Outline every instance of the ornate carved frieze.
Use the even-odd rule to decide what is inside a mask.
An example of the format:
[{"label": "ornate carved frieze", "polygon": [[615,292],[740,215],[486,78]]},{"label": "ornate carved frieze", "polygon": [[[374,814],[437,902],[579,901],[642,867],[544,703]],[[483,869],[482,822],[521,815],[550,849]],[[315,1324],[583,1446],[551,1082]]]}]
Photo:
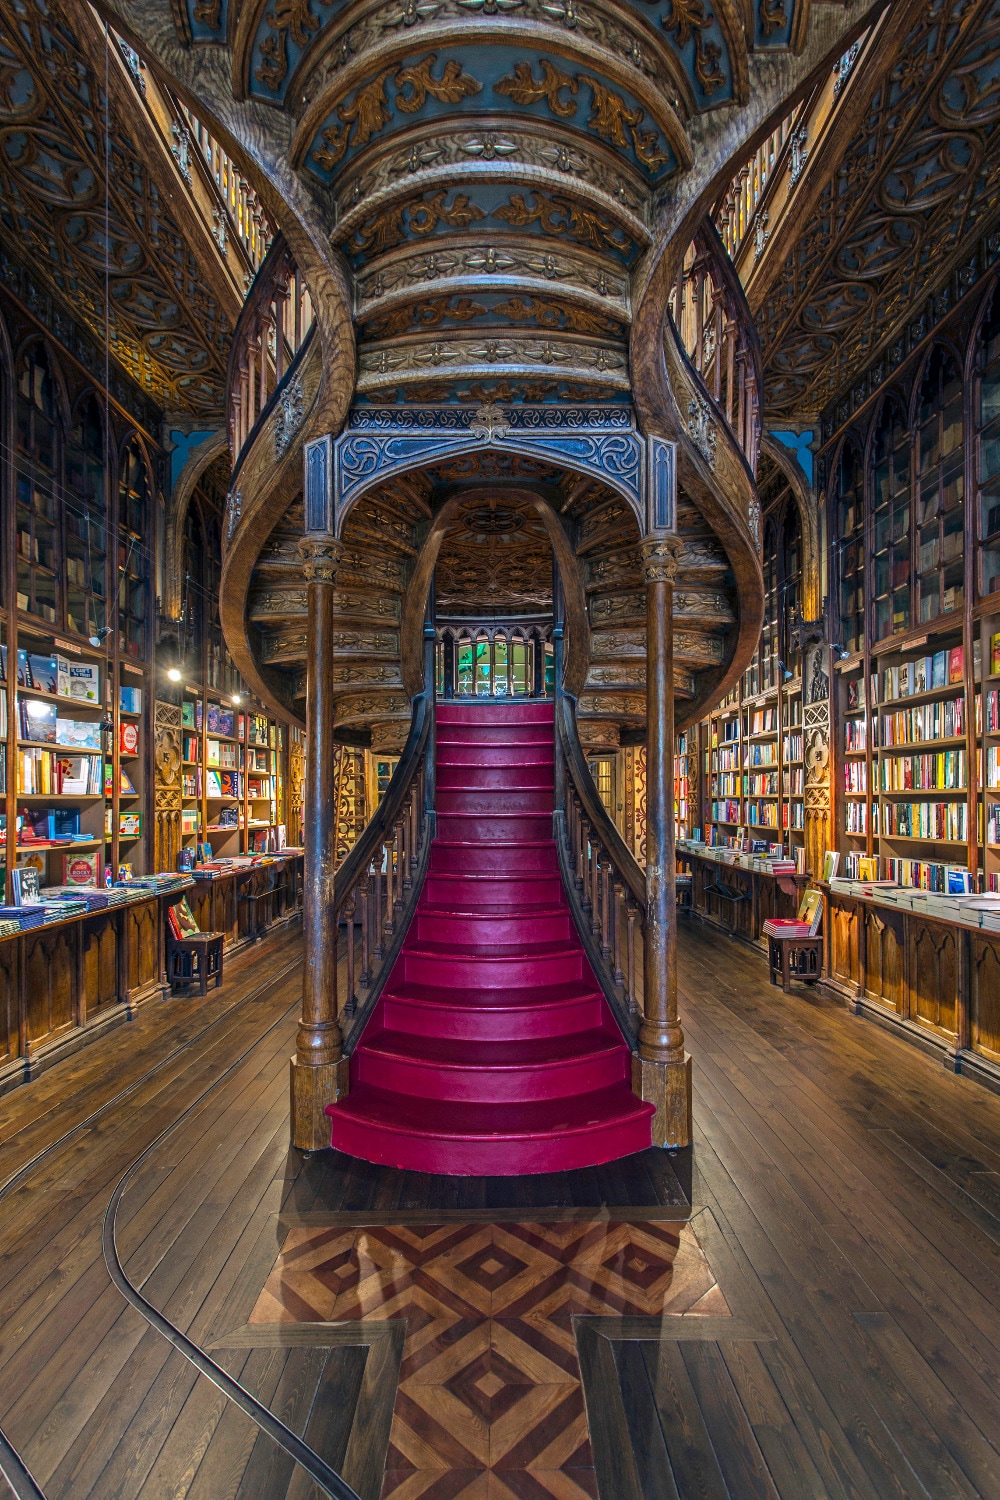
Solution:
[{"label": "ornate carved frieze", "polygon": [[367,723],[373,720],[402,719],[409,720],[411,715],[410,700],[405,693],[388,690],[346,694],[338,696],[335,701],[334,716],[335,725],[342,726]]},{"label": "ornate carved frieze", "polygon": [[280,459],[288,450],[304,419],[304,395],[301,377],[297,373],[280,391],[275,412],[273,429],[275,457]]},{"label": "ornate carved frieze", "polygon": [[298,98],[303,102],[305,123],[342,75],[353,76],[359,64],[372,74],[401,38],[418,38],[426,44],[452,45],[467,38],[470,23],[476,16],[491,16],[497,29],[493,33],[515,48],[520,41],[565,54],[585,56],[648,81],[677,109],[688,106],[692,92],[682,65],[643,14],[630,14],[590,0],[404,0],[394,3],[352,7],[349,14],[342,13],[329,28],[309,70],[299,69]]},{"label": "ornate carved frieze", "polygon": [[453,113],[504,107],[506,112],[531,109],[559,122],[568,120],[621,153],[651,182],[660,180],[690,158],[690,147],[673,107],[639,70],[620,63],[613,78],[600,70],[607,60],[585,45],[578,50],[591,52],[591,69],[577,70],[571,60],[560,58],[560,67],[529,45],[478,43],[474,56],[466,52],[469,25],[464,21],[438,28],[440,44],[456,48],[454,54],[410,54],[397,61],[399,46],[389,46],[385,65],[373,72],[367,60],[351,61],[305,113],[293,150],[293,161],[324,182],[330,182],[341,163],[383,131],[424,110],[429,100],[448,104]]},{"label": "ornate carved frieze", "polygon": [[397,303],[410,304],[415,297],[455,295],[458,289],[470,296],[496,289],[537,297],[579,301],[595,307],[602,314],[627,322],[629,318],[628,279],[623,270],[595,255],[568,245],[541,246],[494,234],[475,239],[460,239],[439,248],[411,247],[387,255],[356,273],[356,316],[363,321]]},{"label": "ornate carved frieze", "polygon": [[628,499],[642,515],[645,443],[634,430],[628,409],[597,406],[568,408],[515,406],[506,409],[507,433],[491,445],[472,435],[476,412],[455,406],[423,409],[354,407],[347,432],[338,439],[335,448],[335,501],[338,527],[354,501],[379,475],[384,479],[418,464],[427,468],[452,455],[477,451],[521,453],[600,478]]},{"label": "ornate carved frieze", "polygon": [[438,339],[362,348],[359,352],[357,390],[362,393],[391,387],[402,381],[427,378],[429,372],[447,372],[451,378],[466,380],[486,378],[499,367],[516,377],[523,378],[550,371],[581,383],[592,377],[625,391],[629,388],[626,350],[605,344],[589,344],[578,339],[555,335],[533,338],[444,335]]},{"label": "ornate carved frieze", "polygon": [[375,153],[367,151],[337,183],[337,238],[348,239],[360,222],[378,210],[386,198],[395,198],[411,188],[424,190],[434,185],[497,181],[540,185],[558,193],[571,183],[576,194],[589,193],[605,212],[619,217],[633,240],[647,239],[648,190],[631,168],[608,150],[573,133],[510,120],[500,116],[487,116],[473,127],[444,129],[433,121],[407,132],[399,143]]}]

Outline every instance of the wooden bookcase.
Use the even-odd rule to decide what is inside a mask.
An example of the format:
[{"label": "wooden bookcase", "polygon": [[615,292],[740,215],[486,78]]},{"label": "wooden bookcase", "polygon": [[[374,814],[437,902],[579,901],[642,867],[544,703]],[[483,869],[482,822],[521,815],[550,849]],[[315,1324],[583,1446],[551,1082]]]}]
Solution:
[{"label": "wooden bookcase", "polygon": [[973,638],[966,637],[961,616],[955,612],[936,621],[932,630],[897,641],[887,640],[840,663],[835,679],[839,846],[842,854],[842,873],[855,877],[862,873],[861,857],[878,857],[877,877],[943,891],[948,867],[975,872],[979,864],[984,797],[977,790],[984,737],[981,730],[983,637],[989,650],[989,617]]},{"label": "wooden bookcase", "polygon": [[282,827],[287,842],[291,842],[287,822],[288,736],[286,726],[237,693],[238,702],[227,701],[217,692],[186,683],[182,700],[182,848],[193,850],[198,843],[209,842],[216,857],[277,850]]},{"label": "wooden bookcase", "polygon": [[748,837],[781,845],[786,854],[804,846],[804,774],[801,678],[795,677],[765,691],[745,694],[746,677],[705,723],[702,756],[702,806],[705,842],[718,846],[744,828]]}]

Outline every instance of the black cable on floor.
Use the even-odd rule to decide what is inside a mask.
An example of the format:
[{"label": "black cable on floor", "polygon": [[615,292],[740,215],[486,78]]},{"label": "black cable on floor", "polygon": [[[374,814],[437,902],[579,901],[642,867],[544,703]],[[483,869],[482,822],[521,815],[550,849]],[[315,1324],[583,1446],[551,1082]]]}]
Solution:
[{"label": "black cable on floor", "polygon": [[[259,1042],[287,1018],[288,1009],[162,1133],[134,1161],[121,1179],[106,1210],[102,1237],[107,1268],[116,1287],[145,1318],[187,1358],[303,1466],[326,1493],[338,1500],[358,1500],[356,1493],[307,1446],[147,1302],[127,1278],[118,1257],[115,1236],[118,1205],[132,1174],[152,1150],[220,1083],[249,1056]],[[297,958],[259,985],[56,1140],[50,1143],[0,1184],[0,1202],[45,1160],[87,1129],[235,1013],[281,983],[302,963]],[[23,1461],[0,1428],[0,1472],[17,1500],[47,1500]]]}]

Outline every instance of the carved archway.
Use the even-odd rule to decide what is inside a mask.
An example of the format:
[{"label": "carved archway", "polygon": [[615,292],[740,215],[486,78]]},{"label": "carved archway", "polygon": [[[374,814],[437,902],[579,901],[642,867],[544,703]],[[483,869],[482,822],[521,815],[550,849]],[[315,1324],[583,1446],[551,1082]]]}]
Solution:
[{"label": "carved archway", "polygon": [[220,429],[194,448],[190,453],[171,492],[166,511],[164,546],[164,587],[160,613],[168,620],[179,621],[181,613],[181,564],[184,530],[189,504],[196,485],[210,464],[230,447],[225,429]]}]

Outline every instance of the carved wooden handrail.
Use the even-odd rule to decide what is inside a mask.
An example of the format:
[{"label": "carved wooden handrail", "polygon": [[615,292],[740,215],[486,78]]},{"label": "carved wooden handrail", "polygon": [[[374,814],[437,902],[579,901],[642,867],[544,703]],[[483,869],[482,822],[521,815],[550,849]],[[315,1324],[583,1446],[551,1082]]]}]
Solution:
[{"label": "carved wooden handrail", "polygon": [[[715,416],[730,430],[745,458],[752,475],[756,475],[761,426],[762,360],[758,334],[739,279],[713,223],[705,218],[685,254],[666,312],[676,338]],[[689,412],[692,440],[699,445],[699,412]]]},{"label": "carved wooden handrail", "polygon": [[603,805],[589,770],[578,734],[575,698],[561,691],[556,700],[556,801],[554,829],[563,881],[581,941],[628,1045],[635,1051],[640,1009],[640,986],[644,968],[646,877]]},{"label": "carved wooden handrail", "polygon": [[434,697],[432,676],[429,689],[414,699],[409,735],[385,794],[369,824],[335,875],[331,919],[344,930],[344,966],[336,982],[347,990],[336,1009],[345,1019],[355,1018],[343,1050],[351,1053],[392,969],[419,898],[435,828],[434,795]]},{"label": "carved wooden handrail", "polygon": [[288,388],[313,333],[314,317],[310,294],[282,235],[278,232],[252,284],[234,330],[227,376],[227,404],[233,483],[243,455],[283,391]]}]

